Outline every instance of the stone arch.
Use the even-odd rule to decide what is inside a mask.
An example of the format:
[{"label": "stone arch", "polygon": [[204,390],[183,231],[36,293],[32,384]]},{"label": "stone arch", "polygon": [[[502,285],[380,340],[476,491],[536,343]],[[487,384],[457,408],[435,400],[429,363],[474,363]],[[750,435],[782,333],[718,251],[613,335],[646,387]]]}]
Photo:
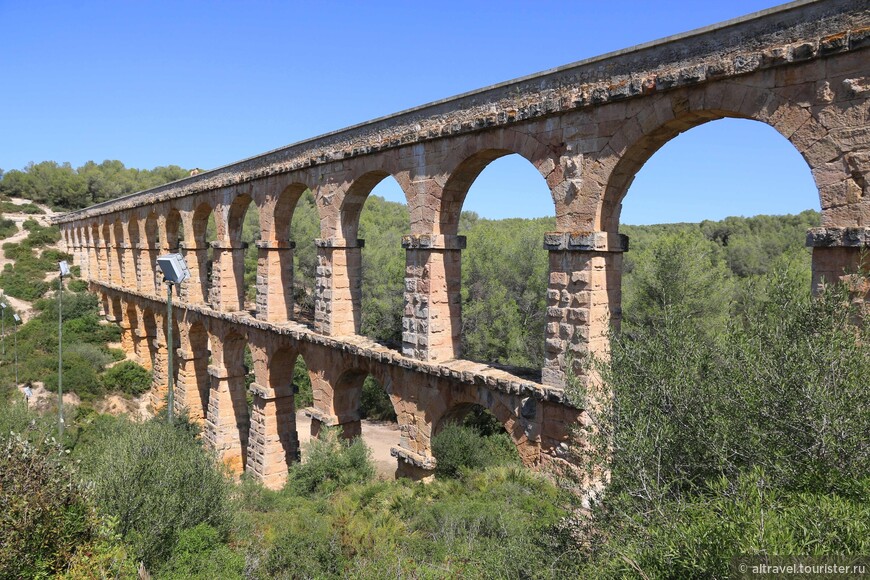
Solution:
[{"label": "stone arch", "polygon": [[247,194],[239,194],[234,197],[227,210],[227,231],[226,236],[229,241],[234,244],[241,244],[242,229],[244,218],[253,200],[251,196]]},{"label": "stone arch", "polygon": [[108,221],[104,221],[99,229],[100,245],[102,249],[102,254],[101,259],[104,264],[101,270],[102,276],[102,280],[111,283],[115,276],[114,271],[115,259],[113,254],[111,233],[112,227]]},{"label": "stone arch", "polygon": [[[354,179],[342,197],[339,211],[340,233],[345,240],[356,240],[358,236],[359,222],[363,207],[369,195],[379,183],[393,175],[386,170],[372,170]],[[409,195],[405,192],[406,200]]]},{"label": "stone arch", "polygon": [[212,386],[210,391],[206,424],[206,439],[218,453],[230,470],[237,474],[241,474],[246,464],[248,450],[249,428],[249,415],[245,385],[244,353],[248,342],[248,338],[235,328],[228,328],[214,341],[212,353],[214,362],[210,370]]},{"label": "stone arch", "polygon": [[494,395],[491,391],[485,391],[481,393],[473,393],[467,392],[452,400],[450,405],[444,408],[440,414],[433,418],[431,423],[432,427],[431,436],[438,435],[449,421],[461,421],[477,406],[481,407],[493,415],[503,427],[516,447],[524,463],[528,466],[532,466],[537,463],[540,455],[540,447],[539,443],[531,439],[523,423],[498,395]]},{"label": "stone arch", "polygon": [[126,319],[130,327],[131,339],[132,342],[130,351],[133,355],[135,361],[144,367],[144,363],[145,359],[142,352],[142,330],[138,313],[135,303],[131,301],[127,303],[126,310]]},{"label": "stone arch", "polygon": [[166,215],[165,228],[165,240],[162,241],[163,248],[169,252],[174,253],[179,251],[181,241],[183,240],[184,230],[180,212],[176,207],[170,207]]},{"label": "stone arch", "polygon": [[[145,367],[153,370],[156,366],[157,350],[155,342],[158,335],[158,325],[156,317],[152,309],[146,306],[142,310],[142,318],[143,338],[146,348],[142,349],[147,353],[147,357]],[[155,376],[154,381],[155,383],[160,379]]]},{"label": "stone arch", "polygon": [[159,294],[160,286],[162,282],[162,276],[157,275],[157,259],[159,252],[159,241],[158,237],[159,225],[158,217],[156,212],[152,210],[145,216],[143,229],[145,252],[147,256],[147,260],[143,260],[140,266],[142,274],[142,290],[150,294]]},{"label": "stone arch", "polygon": [[179,373],[179,384],[184,378],[186,390],[186,402],[192,419],[200,422],[204,421],[209,402],[210,382],[208,373],[209,343],[209,336],[204,324],[198,320],[193,320],[187,327],[186,332],[182,335],[183,363],[184,372]]},{"label": "stone arch", "polygon": [[438,203],[438,212],[432,225],[434,234],[451,235],[457,234],[460,213],[468,191],[474,181],[487,166],[496,159],[516,153],[535,167],[549,187],[554,204],[557,217],[563,212],[561,204],[553,190],[560,185],[561,172],[555,171],[554,152],[551,148],[529,135],[506,129],[501,131],[483,134],[467,140],[450,156],[444,166],[450,169]]},{"label": "stone arch", "polygon": [[111,267],[113,275],[111,281],[116,284],[122,285],[126,278],[127,274],[124,270],[124,257],[125,251],[124,246],[125,242],[124,237],[124,225],[119,215],[115,219],[112,225],[110,251]]},{"label": "stone arch", "polygon": [[[850,178],[838,146],[828,136],[828,132],[810,112],[804,107],[781,96],[774,90],[736,82],[723,82],[694,89],[687,89],[647,98],[608,140],[597,159],[596,179],[586,182],[604,184],[596,196],[601,200],[592,219],[596,230],[617,232],[621,205],[637,172],[663,146],[678,135],[702,124],[725,118],[743,118],[765,123],[773,128],[792,144],[805,160],[813,173],[820,195],[820,202],[824,219],[825,210],[832,205],[846,205],[847,199],[828,199],[824,192],[831,189],[832,182],[841,182]],[[839,159],[841,172],[834,178],[825,172],[830,162]]]},{"label": "stone arch", "polygon": [[213,212],[212,206],[204,201],[196,206],[190,217],[190,226],[193,239],[190,244],[186,244],[188,251],[194,254],[193,259],[188,261],[192,276],[191,285],[198,284],[198,291],[193,294],[194,301],[208,302],[211,283],[211,249],[207,240],[207,232],[209,219]]},{"label": "stone arch", "polygon": [[267,220],[265,216],[261,216],[261,223],[266,226],[262,232],[262,240],[267,241],[290,241],[289,232],[295,210],[300,199],[304,192],[310,188],[302,183],[295,182],[283,188],[274,203],[271,214],[271,219]]}]

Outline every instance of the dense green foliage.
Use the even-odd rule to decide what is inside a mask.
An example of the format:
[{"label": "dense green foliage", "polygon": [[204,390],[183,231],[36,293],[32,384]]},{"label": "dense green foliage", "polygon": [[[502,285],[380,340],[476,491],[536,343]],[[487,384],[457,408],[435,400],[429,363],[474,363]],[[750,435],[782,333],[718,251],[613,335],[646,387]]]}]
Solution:
[{"label": "dense green foliage", "polygon": [[494,432],[485,432],[490,430],[481,428],[467,418],[463,423],[449,422],[432,439],[432,454],[438,462],[435,467],[435,474],[439,477],[459,477],[464,473],[483,469],[496,465],[520,464],[519,456],[513,442],[495,418],[492,418],[499,430]]},{"label": "dense green foliage", "polygon": [[40,298],[49,290],[49,283],[45,281],[47,273],[56,271],[58,261],[63,260],[71,260],[71,256],[45,246],[54,245],[60,238],[60,232],[56,226],[42,227],[34,219],[24,221],[23,228],[28,231],[28,236],[20,244],[10,243],[3,244],[4,255],[9,259],[14,260],[14,264],[6,264],[0,275],[0,287],[11,296],[30,301]]},{"label": "dense green foliage", "polygon": [[230,491],[229,481],[184,422],[179,420],[174,426],[156,419],[133,425],[121,419],[115,429],[115,436],[102,439],[91,451],[92,457],[85,462],[85,477],[93,486],[95,498],[101,510],[115,518],[118,532],[149,567],[169,559],[181,531],[205,523],[224,535],[229,531],[230,519],[228,499]]},{"label": "dense green foliage", "polygon": [[33,203],[29,203],[17,204],[7,200],[0,201],[0,212],[13,213],[20,213],[34,215],[40,215],[45,213],[40,207]]},{"label": "dense green foliage", "polygon": [[305,451],[306,461],[291,472],[288,486],[299,494],[330,493],[341,487],[354,483],[362,483],[374,479],[375,471],[370,458],[370,451],[360,439],[347,440],[340,437],[338,429],[324,429],[319,437],[310,441]]},{"label": "dense green foliage", "polygon": [[0,239],[4,239],[10,237],[14,235],[18,232],[18,228],[15,221],[0,216]]},{"label": "dense green foliage", "polygon": [[77,483],[74,467],[68,462],[62,448],[49,436],[54,424],[30,413],[21,402],[4,401],[0,409],[0,539],[0,578],[42,578],[65,571],[72,562],[73,570],[82,571],[83,560],[90,559],[89,570],[109,575],[134,573],[135,569],[124,548],[113,534],[111,522],[98,516],[86,487]]},{"label": "dense green foliage", "polygon": [[127,168],[118,160],[106,160],[99,164],[90,161],[75,169],[68,163],[59,164],[52,161],[28,164],[24,170],[11,170],[0,174],[0,194],[10,197],[24,198],[60,209],[77,209],[153,187],[188,176],[188,171],[173,165],[146,170]]},{"label": "dense green foliage", "polygon": [[102,379],[105,386],[109,391],[113,391],[125,393],[134,396],[138,396],[146,392],[151,386],[152,378],[151,373],[139,364],[132,361],[123,361],[118,364],[106,370]]},{"label": "dense green foliage", "polygon": [[634,326],[632,332],[613,339],[610,361],[597,365],[610,396],[576,390],[593,410],[597,429],[589,438],[594,444],[582,458],[593,467],[610,471],[611,480],[586,531],[594,540],[586,551],[591,575],[631,574],[639,568],[652,577],[724,576],[731,557],[738,554],[860,554],[867,550],[870,533],[870,511],[866,508],[870,482],[866,470],[870,454],[870,392],[865,388],[870,361],[868,329],[853,326],[855,314],[842,291],[830,287],[821,297],[811,300],[803,275],[772,273],[754,300],[740,306],[743,311],[711,334],[709,322],[685,309],[694,297],[653,307],[664,314],[654,326]]}]

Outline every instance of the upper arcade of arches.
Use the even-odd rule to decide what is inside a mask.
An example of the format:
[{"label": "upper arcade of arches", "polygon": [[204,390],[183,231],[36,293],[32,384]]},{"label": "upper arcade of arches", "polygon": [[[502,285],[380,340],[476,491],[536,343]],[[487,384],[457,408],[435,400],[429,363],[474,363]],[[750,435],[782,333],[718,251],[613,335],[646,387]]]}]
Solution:
[{"label": "upper arcade of arches", "polygon": [[[851,0],[798,1],[761,13],[465,94],[322,136],[196,176],[59,217],[56,222],[67,223],[164,201],[200,196],[217,211],[218,239],[228,240],[227,215],[236,197],[248,195],[261,208],[291,183],[311,184],[321,211],[323,238],[351,234],[353,220],[340,220],[340,211],[352,210],[358,190],[366,190],[367,180],[393,175],[408,195],[412,234],[447,233],[451,227],[450,211],[464,186],[489,158],[504,152],[520,153],[535,165],[551,187],[560,231],[601,229],[610,221],[635,167],[669,136],[712,117],[741,116],[769,123],[794,143],[814,170],[829,224],[850,225],[866,217],[867,155],[852,155],[865,147],[869,64],[863,52],[870,43],[870,8]],[[280,177],[285,184],[269,192],[268,180]],[[280,222],[267,214],[264,225]]]}]

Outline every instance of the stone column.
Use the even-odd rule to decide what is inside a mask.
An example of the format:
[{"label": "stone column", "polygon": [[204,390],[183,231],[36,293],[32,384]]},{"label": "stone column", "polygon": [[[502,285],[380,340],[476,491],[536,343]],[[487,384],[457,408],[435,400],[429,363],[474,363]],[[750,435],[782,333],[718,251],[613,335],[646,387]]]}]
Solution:
[{"label": "stone column", "polygon": [[140,254],[139,281],[140,291],[146,294],[155,295],[161,295],[160,289],[162,285],[163,276],[158,272],[157,259],[160,252],[159,248],[154,248],[150,247],[146,244],[139,244]]},{"label": "stone column", "polygon": [[248,243],[236,242],[212,241],[211,245],[214,250],[214,259],[212,267],[212,284],[210,290],[209,302],[213,309],[223,312],[237,312],[244,309],[244,288],[243,284],[244,266],[244,255]]},{"label": "stone column", "polygon": [[197,353],[180,347],[177,351],[178,373],[178,378],[176,385],[175,399],[179,408],[187,408],[191,420],[200,424],[204,423],[207,410],[203,402],[207,399],[210,386],[208,370],[208,352]]},{"label": "stone column", "polygon": [[131,245],[126,242],[118,245],[119,257],[119,261],[121,265],[121,283],[126,288],[136,288],[137,280],[136,266]]},{"label": "stone column", "polygon": [[168,374],[170,370],[168,367],[168,349],[165,338],[161,332],[152,341],[154,348],[154,359],[152,371],[152,387],[150,392],[152,408],[156,411],[160,410],[165,406],[168,392]]},{"label": "stone column", "polygon": [[303,409],[304,413],[311,418],[311,424],[310,433],[312,438],[316,438],[324,427],[342,427],[341,436],[346,439],[351,439],[361,435],[361,419],[358,411],[352,411],[342,415],[337,415],[325,412],[319,408],[316,400],[314,406]]},{"label": "stone column", "polygon": [[108,281],[108,255],[105,247],[105,243],[101,241],[97,241],[94,246],[95,262],[97,265],[97,269],[96,267],[98,281],[104,282]]},{"label": "stone column", "polygon": [[130,282],[133,288],[139,292],[143,292],[143,257],[142,244],[133,244],[130,248],[130,252],[134,266],[134,278]]},{"label": "stone column", "polygon": [[96,247],[92,244],[88,243],[84,247],[87,259],[86,266],[82,268],[83,275],[88,281],[96,280],[98,276],[98,267],[96,255]]},{"label": "stone column", "polygon": [[123,261],[123,248],[121,244],[111,244],[107,246],[107,251],[109,255],[110,271],[110,282],[117,286],[123,286],[123,274],[121,269]]},{"label": "stone column", "polygon": [[545,332],[545,360],[542,376],[543,385],[562,387],[565,383],[566,356],[572,358],[574,374],[584,381],[583,359],[588,353],[605,355],[608,348],[608,334],[612,325],[618,326],[621,319],[621,291],[622,253],[628,249],[628,238],[624,235],[605,232],[588,232],[578,233],[554,232],[545,235],[544,248],[549,251],[549,277],[547,295],[547,324]]},{"label": "stone column", "polygon": [[271,489],[280,489],[286,481],[289,462],[299,460],[299,446],[296,428],[294,398],[291,385],[275,388],[269,388],[253,383],[249,389],[253,394],[253,401],[246,470],[265,486]]},{"label": "stone column", "polygon": [[147,347],[149,338],[147,335],[145,330],[141,328],[133,328],[131,331],[131,338],[135,361],[147,370],[152,370],[152,363],[150,353]]},{"label": "stone column", "polygon": [[126,353],[131,353],[135,352],[134,336],[134,330],[131,326],[130,321],[123,317],[118,323],[121,330],[121,348]]},{"label": "stone column", "polygon": [[234,474],[241,475],[246,463],[249,423],[246,395],[243,375],[231,376],[224,367],[212,365],[207,368],[211,379],[211,384],[204,436],[206,443],[217,452],[221,459]]},{"label": "stone column", "polygon": [[358,334],[361,320],[361,250],[364,245],[364,240],[348,240],[341,238],[314,239],[318,254],[315,289],[315,329],[324,334],[334,336]]},{"label": "stone column", "polygon": [[870,302],[867,284],[857,274],[868,269],[870,257],[863,255],[870,246],[870,227],[821,227],[810,229],[807,234],[806,245],[812,248],[812,293],[818,293],[825,284],[846,283],[851,292],[853,301],[858,302]]},{"label": "stone column", "polygon": [[428,235],[403,235],[402,245],[406,250],[406,263],[402,344],[403,355],[420,360],[432,362],[452,359],[460,357],[461,336],[461,251],[466,245],[466,238],[462,236]]},{"label": "stone column", "polygon": [[283,322],[292,318],[293,302],[293,262],[295,242],[289,241],[258,241],[257,293],[256,304],[256,318],[270,322]]},{"label": "stone column", "polygon": [[181,247],[187,265],[190,272],[190,279],[186,282],[182,284],[182,300],[188,303],[195,304],[206,304],[204,289],[208,288],[208,271],[207,267],[208,253],[208,248],[204,246],[198,246],[193,242],[182,242]]}]

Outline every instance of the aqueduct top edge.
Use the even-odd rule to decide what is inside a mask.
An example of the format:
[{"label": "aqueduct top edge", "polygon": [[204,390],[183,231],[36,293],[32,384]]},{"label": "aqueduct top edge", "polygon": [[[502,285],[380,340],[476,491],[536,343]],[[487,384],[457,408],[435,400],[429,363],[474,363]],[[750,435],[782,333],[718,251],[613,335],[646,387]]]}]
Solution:
[{"label": "aqueduct top edge", "polygon": [[535,119],[690,85],[744,75],[760,70],[870,46],[870,7],[859,0],[800,0],[753,14],[454,96],[299,142],[181,180],[56,217],[53,223],[66,223],[284,173],[361,156],[388,149]]}]

